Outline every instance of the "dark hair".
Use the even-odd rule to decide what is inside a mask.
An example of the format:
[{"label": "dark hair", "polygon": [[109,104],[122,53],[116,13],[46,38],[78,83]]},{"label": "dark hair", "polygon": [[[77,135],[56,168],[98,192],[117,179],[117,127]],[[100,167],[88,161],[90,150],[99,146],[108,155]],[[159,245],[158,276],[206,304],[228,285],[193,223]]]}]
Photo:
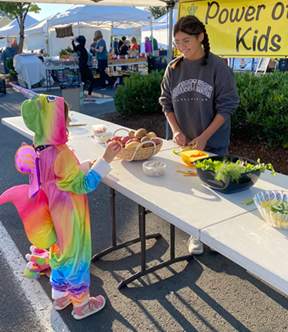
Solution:
[{"label": "dark hair", "polygon": [[[181,32],[185,33],[189,35],[196,35],[196,36],[203,32],[204,33],[204,37],[202,43],[204,47],[205,56],[201,64],[204,67],[207,63],[206,59],[207,60],[209,56],[210,48],[209,40],[208,35],[206,31],[205,25],[195,16],[193,15],[189,15],[187,16],[181,17],[174,26],[173,35],[175,38],[176,33]],[[180,62],[183,58],[184,57],[179,57],[179,59],[171,66],[173,69],[177,67],[180,63]]]},{"label": "dark hair", "polygon": [[[69,114],[69,106],[67,102],[65,100],[64,102],[64,106],[65,118],[65,122],[67,121]],[[67,136],[69,136],[69,131],[67,127],[66,130]]]},{"label": "dark hair", "polygon": [[126,40],[126,37],[124,36],[123,35],[121,39],[124,41]]}]

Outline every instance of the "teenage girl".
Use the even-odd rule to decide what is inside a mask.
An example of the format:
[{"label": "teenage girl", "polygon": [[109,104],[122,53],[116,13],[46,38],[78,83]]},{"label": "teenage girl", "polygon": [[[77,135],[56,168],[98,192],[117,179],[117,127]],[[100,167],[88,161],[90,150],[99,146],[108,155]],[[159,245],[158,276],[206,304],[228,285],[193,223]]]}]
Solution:
[{"label": "teenage girl", "polygon": [[[179,19],[174,28],[174,45],[182,55],[171,61],[167,67],[161,86],[162,92],[159,101],[173,133],[173,138],[179,146],[191,145],[195,143],[195,149],[202,150],[216,154],[227,154],[230,141],[230,117],[236,111],[239,101],[235,79],[233,72],[221,58],[210,52],[209,40],[205,26],[199,19],[190,15]],[[189,242],[189,251],[194,254],[203,254],[203,244],[197,239],[190,237]]]}]

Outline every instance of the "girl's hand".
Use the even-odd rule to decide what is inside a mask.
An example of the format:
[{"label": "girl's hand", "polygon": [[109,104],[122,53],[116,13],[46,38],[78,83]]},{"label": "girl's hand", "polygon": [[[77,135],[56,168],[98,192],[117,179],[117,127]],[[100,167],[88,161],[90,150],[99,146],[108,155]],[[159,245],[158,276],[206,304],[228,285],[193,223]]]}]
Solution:
[{"label": "girl's hand", "polygon": [[110,164],[119,152],[120,152],[121,148],[120,144],[116,142],[112,142],[110,143],[109,143],[103,155],[103,159],[108,163]]},{"label": "girl's hand", "polygon": [[186,144],[186,138],[184,134],[180,131],[176,131],[173,135],[173,138],[177,145],[181,147],[185,146]]},{"label": "girl's hand", "polygon": [[207,142],[208,141],[200,136],[198,136],[187,144],[189,146],[193,145],[194,142],[195,144],[195,149],[198,150],[203,151],[205,149]]}]

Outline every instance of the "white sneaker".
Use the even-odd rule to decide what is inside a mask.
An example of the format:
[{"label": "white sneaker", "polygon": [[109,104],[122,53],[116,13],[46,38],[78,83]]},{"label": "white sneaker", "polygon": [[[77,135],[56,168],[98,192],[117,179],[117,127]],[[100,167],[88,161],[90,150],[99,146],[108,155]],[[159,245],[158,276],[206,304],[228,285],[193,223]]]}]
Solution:
[{"label": "white sneaker", "polygon": [[191,235],[187,243],[188,245],[188,250],[190,254],[199,255],[203,253],[203,244],[197,239],[192,236]]}]

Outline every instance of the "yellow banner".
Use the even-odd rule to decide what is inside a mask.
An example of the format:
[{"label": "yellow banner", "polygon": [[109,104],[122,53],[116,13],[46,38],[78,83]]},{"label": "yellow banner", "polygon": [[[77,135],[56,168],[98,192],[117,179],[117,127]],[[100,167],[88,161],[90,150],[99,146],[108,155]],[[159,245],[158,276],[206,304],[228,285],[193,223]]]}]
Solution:
[{"label": "yellow banner", "polygon": [[189,15],[194,15],[205,24],[209,39],[211,51],[219,56],[230,57],[259,57],[282,58],[288,56],[288,1],[257,0],[235,1],[231,0],[207,1],[191,1],[181,0],[178,6],[178,18]]}]

